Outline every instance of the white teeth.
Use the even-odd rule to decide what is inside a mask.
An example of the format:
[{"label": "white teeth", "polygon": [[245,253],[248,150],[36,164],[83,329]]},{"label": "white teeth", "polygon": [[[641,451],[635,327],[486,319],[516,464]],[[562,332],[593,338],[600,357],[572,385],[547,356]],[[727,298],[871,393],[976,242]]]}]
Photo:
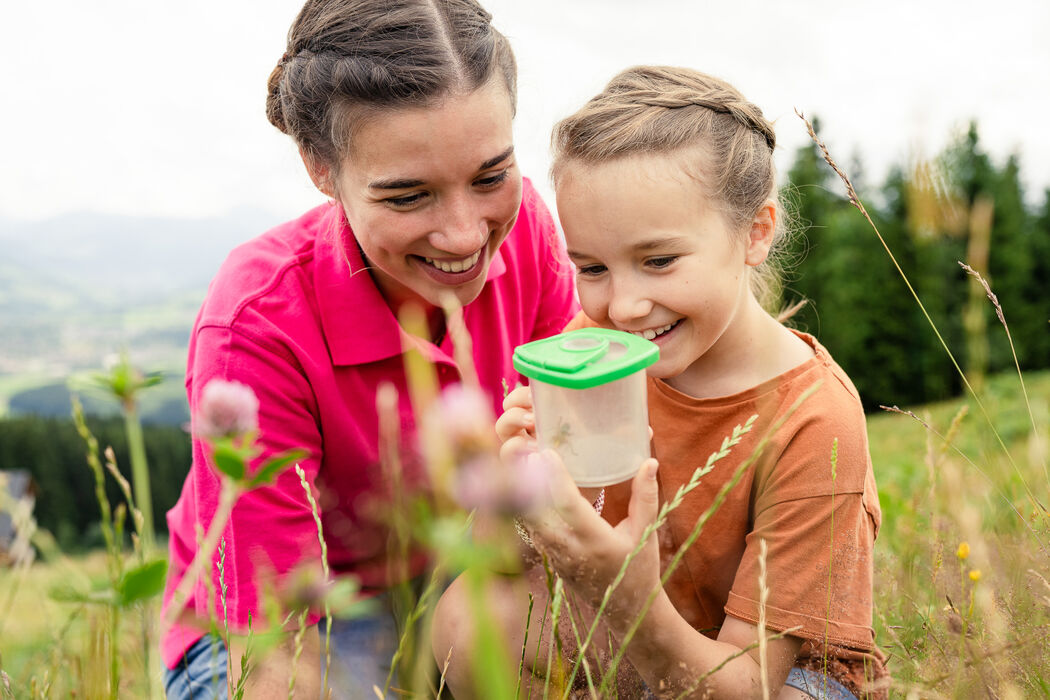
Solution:
[{"label": "white teeth", "polygon": [[440,261],[425,257],[424,260],[429,264],[444,272],[455,273],[461,272],[471,268],[476,264],[481,254],[481,249],[469,257],[464,259],[453,261]]},{"label": "white teeth", "polygon": [[678,322],[675,322],[659,328],[640,331],[632,331],[632,334],[643,338],[647,340],[652,340],[670,330]]}]

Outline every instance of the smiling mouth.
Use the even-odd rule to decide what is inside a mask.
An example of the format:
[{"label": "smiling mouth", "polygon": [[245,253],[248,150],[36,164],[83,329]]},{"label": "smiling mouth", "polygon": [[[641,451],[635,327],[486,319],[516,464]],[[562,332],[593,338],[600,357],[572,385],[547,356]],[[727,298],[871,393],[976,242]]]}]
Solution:
[{"label": "smiling mouth", "polygon": [[443,272],[450,273],[459,273],[473,268],[480,258],[483,249],[480,249],[472,255],[458,260],[436,260],[432,258],[426,257],[421,258],[425,263]]},{"label": "smiling mouth", "polygon": [[661,327],[642,331],[630,331],[632,334],[650,341],[668,332],[680,324],[682,319],[679,320]]}]

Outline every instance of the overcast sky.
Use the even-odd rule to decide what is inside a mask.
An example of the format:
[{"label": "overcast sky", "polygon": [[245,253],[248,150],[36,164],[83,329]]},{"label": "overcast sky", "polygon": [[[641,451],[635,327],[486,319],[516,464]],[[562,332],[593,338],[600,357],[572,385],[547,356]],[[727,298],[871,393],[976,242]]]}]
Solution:
[{"label": "overcast sky", "polygon": [[[779,137],[778,162],[783,172],[807,136],[793,109],[822,117],[826,141],[843,164],[860,154],[869,178],[878,182],[889,164],[936,152],[971,119],[978,120],[985,146],[999,162],[1013,151],[1021,155],[1024,181],[1036,200],[1050,182],[1050,138],[1046,124],[1050,100],[1050,1],[889,0],[859,3],[836,0],[690,2],[685,0],[486,0],[497,26],[510,37],[521,67],[516,139],[521,169],[547,192],[548,136],[552,123],[580,105],[621,68],[638,63],[684,64],[728,79],[775,120]],[[201,218],[248,206],[287,219],[322,199],[309,183],[291,141],[269,125],[264,114],[265,80],[283,51],[286,32],[301,4],[300,0],[54,0],[50,2],[4,2],[0,8],[0,37],[5,53],[0,65],[0,218],[37,219],[79,211]]]}]

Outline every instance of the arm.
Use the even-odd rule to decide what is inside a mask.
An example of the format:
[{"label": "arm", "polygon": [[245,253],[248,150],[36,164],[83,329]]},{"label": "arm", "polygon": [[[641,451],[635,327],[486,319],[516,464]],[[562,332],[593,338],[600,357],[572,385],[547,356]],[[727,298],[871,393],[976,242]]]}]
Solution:
[{"label": "arm", "polygon": [[[251,616],[258,631],[264,619],[261,593],[267,576],[279,583],[281,577],[301,564],[319,565],[320,549],[313,514],[298,476],[290,467],[272,484],[241,494],[223,531],[224,563],[222,574],[215,565],[207,567],[212,577],[211,590],[225,592],[225,601],[215,600],[214,614],[221,620],[228,618],[231,630],[243,634]],[[242,382],[252,388],[259,401],[259,443],[263,450],[262,458],[292,448],[303,448],[311,454],[300,463],[311,486],[319,468],[320,440],[312,411],[312,396],[305,376],[281,354],[228,328],[206,327],[197,332],[192,350],[194,354],[190,387],[190,406],[195,409],[203,387],[214,377]],[[194,461],[189,478],[194,481],[195,514],[198,525],[209,523],[215,512],[219,494],[219,479],[202,441],[194,440]],[[197,582],[191,606],[199,618],[208,618],[208,600],[213,600],[204,581]],[[193,523],[183,523],[182,539],[188,539],[186,531]],[[318,617],[313,614],[307,621],[311,625]]]},{"label": "arm", "polygon": [[[294,698],[318,698],[321,690],[320,636],[316,625],[310,625],[305,629],[300,656],[296,659],[294,633],[288,634],[273,650],[262,656],[255,654],[249,657],[249,671],[245,686],[245,697],[263,700],[288,698],[290,678],[295,677]],[[229,678],[229,690],[231,697],[241,676],[241,660],[246,650],[246,640],[242,637],[231,637],[228,644],[232,673]]]},{"label": "arm", "polygon": [[[626,657],[652,690],[669,690],[674,697],[690,688],[694,697],[753,697],[761,686],[761,669],[757,647],[757,627],[729,617],[717,640],[712,640],[692,628],[675,609],[661,587],[658,545],[654,533],[628,568],[625,577],[608,602],[602,619],[616,638],[624,639],[652,591],[659,591],[626,650]],[[658,496],[655,459],[646,461],[633,483],[628,517],[614,528],[597,515],[578,491],[555,454],[546,451],[543,456],[551,462],[553,508],[528,520],[530,533],[567,585],[596,611],[607,589],[647,528],[657,518]],[[782,688],[802,641],[791,636],[768,642],[766,676],[770,689]],[[724,663],[723,667],[694,689],[696,681]]]}]

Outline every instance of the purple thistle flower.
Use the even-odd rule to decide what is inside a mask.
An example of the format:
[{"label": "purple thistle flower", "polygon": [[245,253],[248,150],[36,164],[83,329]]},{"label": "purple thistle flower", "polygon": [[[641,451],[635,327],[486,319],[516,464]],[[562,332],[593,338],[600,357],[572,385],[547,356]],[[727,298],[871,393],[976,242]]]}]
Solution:
[{"label": "purple thistle flower", "polygon": [[550,498],[551,465],[546,457],[541,453],[520,456],[510,468],[505,467],[512,476],[512,483],[507,495],[509,501],[515,512],[528,512],[536,509],[546,504]]},{"label": "purple thistle flower", "polygon": [[455,453],[459,455],[470,455],[486,451],[495,447],[494,419],[490,402],[480,390],[460,384],[455,384],[443,389],[436,406],[439,413],[440,424]]},{"label": "purple thistle flower", "polygon": [[460,505],[468,510],[476,508],[485,512],[501,510],[501,477],[498,467],[491,459],[482,458],[470,461],[460,466],[455,477],[453,488],[453,496]]},{"label": "purple thistle flower", "polygon": [[532,459],[521,458],[513,464],[506,464],[493,457],[487,458],[483,457],[466,462],[458,469],[452,495],[462,507],[492,513],[515,515],[534,510],[545,504],[549,498],[549,466],[542,456],[534,455]]},{"label": "purple thistle flower", "polygon": [[195,432],[198,437],[214,439],[240,436],[257,430],[259,402],[253,390],[242,382],[213,379],[207,383],[201,393],[195,418]]}]

